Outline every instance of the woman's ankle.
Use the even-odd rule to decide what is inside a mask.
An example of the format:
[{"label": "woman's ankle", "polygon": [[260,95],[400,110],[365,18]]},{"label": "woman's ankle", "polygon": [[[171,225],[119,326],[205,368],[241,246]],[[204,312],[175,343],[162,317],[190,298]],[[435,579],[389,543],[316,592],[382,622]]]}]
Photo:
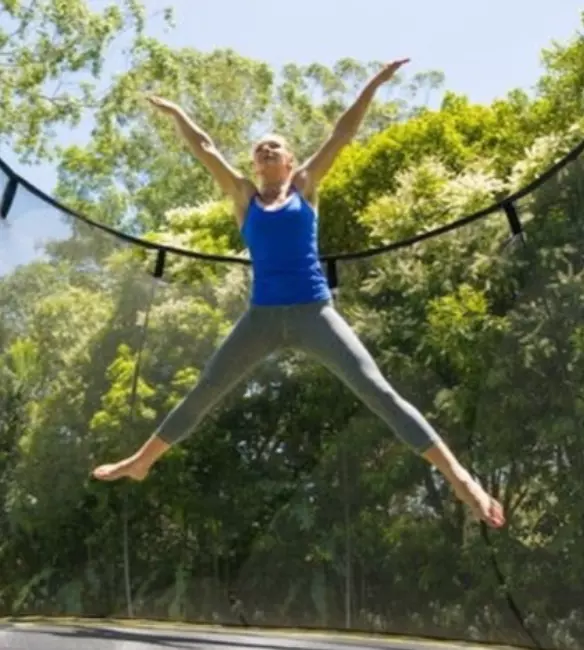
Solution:
[{"label": "woman's ankle", "polygon": [[461,464],[456,457],[444,442],[439,440],[422,454],[423,458],[441,472],[444,477],[450,482],[460,482],[465,481],[471,478],[469,472]]},{"label": "woman's ankle", "polygon": [[170,447],[171,445],[162,440],[157,434],[153,434],[136,453],[133,457],[133,461],[141,467],[148,468],[154,464]]}]

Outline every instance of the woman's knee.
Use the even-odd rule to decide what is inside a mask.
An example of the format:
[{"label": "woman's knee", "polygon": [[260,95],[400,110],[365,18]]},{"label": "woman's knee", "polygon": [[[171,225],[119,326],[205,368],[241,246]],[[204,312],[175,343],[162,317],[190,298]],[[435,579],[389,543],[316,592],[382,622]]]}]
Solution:
[{"label": "woman's knee", "polygon": [[377,410],[389,410],[393,412],[399,411],[400,403],[403,399],[385,378],[377,367],[367,369],[355,374],[348,382],[349,387],[369,406]]}]

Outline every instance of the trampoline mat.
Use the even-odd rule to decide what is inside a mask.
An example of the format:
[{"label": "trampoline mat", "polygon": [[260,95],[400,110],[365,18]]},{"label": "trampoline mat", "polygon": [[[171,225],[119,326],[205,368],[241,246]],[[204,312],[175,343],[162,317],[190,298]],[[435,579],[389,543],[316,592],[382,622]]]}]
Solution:
[{"label": "trampoline mat", "polygon": [[[125,627],[93,625],[65,625],[18,623],[0,624],[0,650],[134,650],[193,649],[208,650],[412,650],[478,649],[486,646],[448,642],[419,641],[373,637],[360,637],[329,634],[287,634],[255,632],[246,633],[191,630],[178,630],[170,628]],[[493,650],[496,646],[488,646]]]}]

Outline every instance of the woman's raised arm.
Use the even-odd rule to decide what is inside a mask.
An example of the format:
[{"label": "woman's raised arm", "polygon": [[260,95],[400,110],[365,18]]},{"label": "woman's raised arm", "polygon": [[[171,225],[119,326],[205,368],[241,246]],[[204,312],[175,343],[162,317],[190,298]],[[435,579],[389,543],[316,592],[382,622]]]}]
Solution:
[{"label": "woman's raised arm", "polygon": [[147,98],[151,104],[163,113],[172,117],[179,132],[196,158],[206,167],[225,194],[227,194],[235,203],[238,214],[245,210],[253,189],[252,184],[238,171],[229,164],[217,149],[211,137],[188,117],[184,110],[171,101],[155,96]]},{"label": "woman's raised arm", "polygon": [[407,59],[403,59],[391,63],[385,66],[371,78],[352,105],[341,115],[329,137],[317,152],[298,168],[295,174],[295,184],[301,187],[305,195],[314,195],[320,181],[326,174],[343,148],[351,142],[358,130],[377,89],[392,78],[398,69],[410,61]]}]

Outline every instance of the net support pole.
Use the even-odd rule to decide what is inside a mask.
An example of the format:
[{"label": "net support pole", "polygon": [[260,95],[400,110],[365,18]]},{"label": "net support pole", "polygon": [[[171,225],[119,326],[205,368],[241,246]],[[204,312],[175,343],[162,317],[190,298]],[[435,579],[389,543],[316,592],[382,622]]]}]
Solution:
[{"label": "net support pole", "polygon": [[4,190],[0,204],[0,218],[6,219],[12,206],[16,193],[18,186],[18,179],[14,176],[10,176],[7,184]]}]

